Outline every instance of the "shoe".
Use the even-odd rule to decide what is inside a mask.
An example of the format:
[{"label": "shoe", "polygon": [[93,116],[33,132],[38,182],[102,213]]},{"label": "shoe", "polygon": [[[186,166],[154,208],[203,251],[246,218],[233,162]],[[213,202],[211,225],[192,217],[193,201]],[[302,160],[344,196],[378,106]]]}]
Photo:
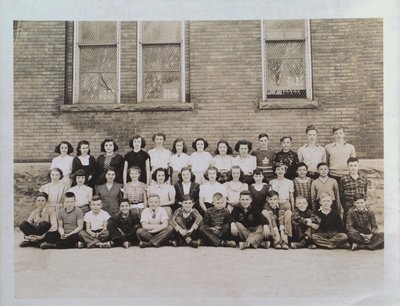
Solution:
[{"label": "shoe", "polygon": [[270,241],[264,241],[260,243],[260,248],[268,249],[270,247],[271,243]]},{"label": "shoe", "polygon": [[274,246],[275,249],[282,249],[282,247],[280,243],[276,243]]},{"label": "shoe", "polygon": [[151,247],[151,244],[148,242],[140,241],[139,243],[139,247],[142,248]]},{"label": "shoe", "polygon": [[250,243],[248,242],[239,242],[239,246],[240,250],[243,250],[250,247]]},{"label": "shoe", "polygon": [[[289,245],[294,249],[299,248],[304,248],[306,245],[308,241],[304,238],[302,239],[298,242],[293,242]],[[294,245],[295,247],[292,246]]]},{"label": "shoe", "polygon": [[124,241],[126,242],[123,242],[123,246],[126,250],[127,249],[131,246],[131,243],[128,241]]},{"label": "shoe", "polygon": [[229,241],[225,241],[224,246],[225,247],[227,247],[236,248],[237,246],[236,242],[231,240],[227,240]]},{"label": "shoe", "polygon": [[300,244],[297,242],[292,242],[291,241],[290,246],[292,249],[296,249],[301,248]]},{"label": "shoe", "polygon": [[199,246],[205,246],[205,243],[203,239],[201,238],[198,239],[199,243]]},{"label": "shoe", "polygon": [[23,241],[18,245],[22,248],[29,247],[33,246],[32,245],[32,242],[27,240]]},{"label": "shoe", "polygon": [[113,247],[115,246],[114,240],[113,242],[111,239],[110,244],[110,246]]},{"label": "shoe", "polygon": [[178,247],[179,245],[177,240],[174,239],[170,241],[170,244],[175,247]]},{"label": "shoe", "polygon": [[288,250],[289,248],[289,247],[287,243],[285,242],[283,242],[281,246],[283,248],[281,249]]},{"label": "shoe", "polygon": [[352,252],[353,251],[361,249],[360,248],[360,246],[358,245],[359,244],[353,243],[351,247]]},{"label": "shoe", "polygon": [[40,248],[43,249],[55,249],[56,247],[56,245],[57,244],[44,242],[40,244]]},{"label": "shoe", "polygon": [[84,244],[80,241],[79,240],[77,246],[79,249],[84,248]]},{"label": "shoe", "polygon": [[314,244],[312,243],[310,244],[309,244],[307,248],[310,249],[315,249],[318,247]]},{"label": "shoe", "polygon": [[200,244],[199,241],[195,240],[193,240],[189,242],[189,246],[193,247],[194,248],[198,248],[199,244]]},{"label": "shoe", "polygon": [[347,242],[344,243],[337,247],[337,248],[341,249],[345,249],[350,250],[351,248],[350,244]]},{"label": "shoe", "polygon": [[110,241],[106,241],[108,242],[99,242],[98,246],[101,248],[111,248],[111,244]]}]

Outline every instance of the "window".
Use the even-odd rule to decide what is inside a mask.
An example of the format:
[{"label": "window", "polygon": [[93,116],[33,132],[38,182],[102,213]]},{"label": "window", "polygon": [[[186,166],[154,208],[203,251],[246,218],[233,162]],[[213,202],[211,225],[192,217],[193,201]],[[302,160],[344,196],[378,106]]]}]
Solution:
[{"label": "window", "polygon": [[309,28],[309,20],[267,20],[262,22],[261,30],[262,32],[262,49],[263,91],[263,100],[269,102],[286,102],[288,106],[296,106],[296,102],[300,106],[302,106],[301,102],[312,100],[312,91],[311,82],[312,78],[311,71],[311,52]]},{"label": "window", "polygon": [[171,101],[178,102],[185,102],[185,50],[184,39],[185,35],[184,26],[184,22],[178,21],[146,21],[138,23],[138,70],[137,74],[138,88],[138,102],[167,102]]},{"label": "window", "polygon": [[120,34],[119,27],[119,22],[83,22],[75,22],[74,43],[74,71],[73,104],[102,104],[119,103],[119,90],[120,86],[119,82],[119,38]]}]

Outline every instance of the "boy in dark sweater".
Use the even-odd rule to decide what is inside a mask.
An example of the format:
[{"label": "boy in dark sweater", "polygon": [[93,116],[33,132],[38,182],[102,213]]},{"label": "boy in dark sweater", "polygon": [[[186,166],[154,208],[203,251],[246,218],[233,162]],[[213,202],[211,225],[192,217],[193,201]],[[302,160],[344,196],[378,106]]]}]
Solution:
[{"label": "boy in dark sweater", "polygon": [[351,247],[347,241],[347,235],[344,233],[345,231],[339,212],[336,210],[331,208],[332,202],[333,202],[331,196],[327,193],[322,193],[320,196],[320,202],[321,206],[317,213],[317,215],[321,220],[318,228],[315,233],[311,235],[312,240],[318,247],[331,249],[338,248],[344,248],[348,249]]},{"label": "boy in dark sweater", "polygon": [[259,210],[254,208],[251,203],[252,199],[249,190],[245,190],[240,193],[240,204],[234,208],[231,213],[232,217],[231,230],[232,235],[240,241],[239,246],[241,250],[251,247],[256,248],[261,247],[268,248],[270,244],[270,241],[263,242],[263,238],[268,238],[271,234],[269,228],[269,221],[263,216]]}]

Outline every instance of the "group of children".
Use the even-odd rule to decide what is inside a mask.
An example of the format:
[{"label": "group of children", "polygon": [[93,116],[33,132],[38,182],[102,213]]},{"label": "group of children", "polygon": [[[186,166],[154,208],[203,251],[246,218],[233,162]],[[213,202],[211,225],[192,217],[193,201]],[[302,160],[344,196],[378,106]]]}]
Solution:
[{"label": "group of children", "polygon": [[222,140],[218,142],[214,157],[206,151],[208,144],[204,138],[198,138],[191,144],[195,151],[189,157],[184,139],[178,137],[173,144],[172,153],[163,146],[166,136],[159,132],[152,137],[156,148],[144,152],[145,140],[136,134],[129,143],[132,150],[123,157],[116,153],[118,146],[112,139],[105,139],[101,145],[103,153],[96,161],[90,154],[89,143],[83,140],[78,144],[76,157],[71,158],[72,146],[67,142],[61,142],[55,149],[61,154],[53,160],[50,173],[51,182],[41,187],[36,200],[37,209],[19,226],[26,237],[21,246],[37,246],[42,248],[99,247],[123,246],[158,247],[166,244],[196,246],[205,245],[247,248],[268,248],[272,244],[277,249],[315,248],[319,247],[328,248],[375,249],[383,247],[383,233],[378,233],[374,213],[366,206],[367,181],[358,174],[359,162],[355,155],[354,147],[344,141],[344,130],[341,125],[332,129],[336,141],[324,147],[316,144],[317,130],[313,125],[306,128],[307,144],[299,148],[298,154],[291,150],[292,137],[288,136],[281,137],[282,151],[275,153],[268,149],[269,136],[264,133],[259,135],[260,148],[252,152],[252,143],[243,139],[237,142],[234,149],[240,154],[232,158],[232,149],[227,141]]}]

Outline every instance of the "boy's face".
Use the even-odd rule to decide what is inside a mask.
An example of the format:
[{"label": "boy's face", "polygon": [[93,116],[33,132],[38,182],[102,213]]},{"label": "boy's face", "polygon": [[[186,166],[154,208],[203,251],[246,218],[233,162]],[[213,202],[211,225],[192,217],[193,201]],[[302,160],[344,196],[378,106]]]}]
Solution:
[{"label": "boy's face", "polygon": [[316,141],[317,135],[317,131],[313,130],[309,130],[307,133],[307,141],[310,143],[315,143]]},{"label": "boy's face", "polygon": [[307,168],[304,166],[302,166],[298,168],[297,171],[298,176],[302,178],[306,177],[307,172]]},{"label": "boy's face", "polygon": [[326,177],[328,175],[329,171],[329,167],[327,165],[323,165],[318,168],[318,173],[319,173],[321,177]]},{"label": "boy's face", "polygon": [[36,203],[36,207],[39,209],[43,209],[45,207],[46,203],[46,198],[41,196],[39,196],[38,198],[37,196],[35,203]]},{"label": "boy's face", "polygon": [[220,197],[222,198],[215,198],[213,199],[213,203],[216,209],[219,210],[223,209],[226,205],[226,201],[224,197]]},{"label": "boy's face", "polygon": [[243,208],[248,208],[250,205],[252,201],[252,199],[250,195],[241,195],[240,198],[240,204],[241,204]]},{"label": "boy's face", "polygon": [[150,208],[154,209],[158,207],[159,207],[160,201],[161,200],[157,197],[150,197],[148,200],[148,204]]},{"label": "boy's face", "polygon": [[131,170],[130,173],[130,177],[132,181],[137,181],[140,175],[139,171],[135,170]]},{"label": "boy's face", "polygon": [[343,129],[339,129],[335,131],[334,134],[334,138],[336,142],[342,141],[344,138],[345,134]]},{"label": "boy's face", "polygon": [[289,151],[291,147],[291,142],[290,138],[285,138],[281,143],[282,147],[284,151]]},{"label": "boy's face", "polygon": [[260,148],[263,149],[267,149],[268,147],[269,141],[268,137],[264,136],[263,138],[262,136],[259,140]]},{"label": "boy's face", "polygon": [[325,197],[320,199],[320,206],[321,204],[322,208],[327,209],[331,207],[332,203],[332,201],[331,197],[327,196]]},{"label": "boy's face", "polygon": [[85,144],[82,144],[80,148],[82,154],[86,155],[87,153],[88,155],[89,149],[89,145]]},{"label": "boy's face", "polygon": [[75,198],[73,197],[71,198],[64,198],[64,207],[68,209],[69,210],[73,209],[75,205]]},{"label": "boy's face", "polygon": [[56,181],[60,180],[60,176],[61,177],[59,172],[56,170],[52,170],[54,171],[51,171],[50,175],[51,181],[55,182]]},{"label": "boy's face", "polygon": [[95,200],[97,201],[92,201],[90,204],[91,210],[96,213],[97,213],[101,210],[102,206],[102,201],[100,200]]},{"label": "boy's face", "polygon": [[82,186],[85,182],[85,176],[77,176],[76,178],[76,182],[78,186]]},{"label": "boy's face", "polygon": [[286,174],[286,170],[285,166],[278,166],[275,171],[275,172],[279,178],[280,175],[280,177],[284,176],[285,172]]},{"label": "boy's face", "polygon": [[125,214],[129,213],[130,207],[130,206],[129,202],[124,202],[126,201],[122,202],[120,205],[120,209],[119,207],[120,212],[124,213]]},{"label": "boy's face", "polygon": [[363,199],[358,199],[358,200],[354,202],[354,205],[356,209],[360,211],[364,211],[366,208],[366,201]]},{"label": "boy's face", "polygon": [[192,200],[186,200],[182,202],[182,206],[184,210],[188,212],[189,211],[192,209],[193,205],[193,204]]},{"label": "boy's face", "polygon": [[303,212],[306,211],[308,204],[306,199],[302,198],[296,200],[296,206],[299,210]]},{"label": "boy's face", "polygon": [[349,172],[352,174],[357,174],[359,169],[359,164],[356,160],[355,162],[349,162],[348,164]]},{"label": "boy's face", "polygon": [[114,171],[107,171],[106,176],[105,175],[107,182],[113,182],[115,179],[116,175]]},{"label": "boy's face", "polygon": [[256,183],[261,183],[263,181],[264,175],[262,174],[255,174],[254,173],[253,178]]},{"label": "boy's face", "polygon": [[279,203],[279,197],[276,195],[275,195],[271,197],[267,197],[267,200],[271,208],[275,208],[278,207]]}]

